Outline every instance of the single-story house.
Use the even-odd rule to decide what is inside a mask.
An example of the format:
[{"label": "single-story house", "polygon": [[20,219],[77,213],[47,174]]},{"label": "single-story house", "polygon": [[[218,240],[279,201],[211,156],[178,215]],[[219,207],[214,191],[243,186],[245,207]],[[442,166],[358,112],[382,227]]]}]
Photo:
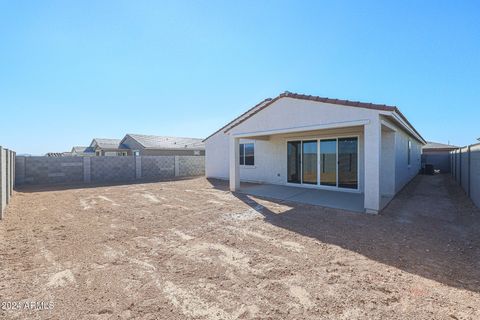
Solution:
[{"label": "single-story house", "polygon": [[72,156],[95,156],[95,152],[93,148],[92,147],[78,146],[74,146],[71,151],[69,155]]},{"label": "single-story house", "polygon": [[114,139],[94,138],[91,143],[89,147],[94,151],[95,156],[123,156],[132,155],[131,150],[127,147],[122,144],[120,139]]},{"label": "single-story house", "polygon": [[206,176],[210,178],[229,179],[230,191],[243,191],[240,182],[260,183],[266,195],[266,185],[286,199],[295,201],[295,193],[316,189],[307,195],[321,205],[348,208],[347,201],[358,201],[361,211],[369,213],[377,213],[414,177],[419,173],[421,166],[421,147],[427,143],[397,107],[384,105],[326,98],[286,92],[274,98],[264,100],[205,139],[206,147]]},{"label": "single-story house", "polygon": [[459,149],[459,147],[453,145],[434,142],[429,141],[422,149],[422,165],[433,165],[434,169],[440,171],[440,173],[447,173],[451,172],[451,159],[450,152]]},{"label": "single-story house", "polygon": [[189,155],[196,156],[205,155],[205,145],[202,139],[178,137],[133,134],[127,134],[120,142],[120,144],[131,150],[132,154],[141,156],[148,155],[150,156],[155,155],[176,155],[180,156],[185,155]]}]

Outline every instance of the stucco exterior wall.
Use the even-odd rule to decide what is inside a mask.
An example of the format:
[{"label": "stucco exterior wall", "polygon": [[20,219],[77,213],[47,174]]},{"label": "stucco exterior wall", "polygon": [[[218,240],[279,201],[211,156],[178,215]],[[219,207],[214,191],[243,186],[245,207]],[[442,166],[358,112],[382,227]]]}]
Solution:
[{"label": "stucco exterior wall", "polygon": [[[398,130],[395,136],[396,157],[395,162],[396,167],[395,174],[395,193],[399,192],[406,184],[418,174],[421,168],[421,150],[422,144],[413,138],[401,129],[397,128]],[[408,165],[408,143],[409,139],[412,143],[411,158],[411,163],[412,164]]]},{"label": "stucco exterior wall", "polygon": [[338,123],[361,120],[369,120],[378,117],[378,111],[369,109],[335,105],[311,101],[288,98],[283,98],[259,112],[249,119],[241,123],[230,131],[233,134],[254,132],[258,132],[283,128],[310,126],[321,124]]},{"label": "stucco exterior wall", "polygon": [[396,188],[395,183],[396,179],[396,175],[394,174],[395,170],[396,153],[395,146],[396,132],[383,128],[382,132],[381,147],[381,154],[380,183],[380,187],[381,195],[392,196],[396,193]]},{"label": "stucco exterior wall", "polygon": [[228,179],[229,177],[229,136],[222,131],[220,131],[208,139],[205,143],[205,173],[207,178]]}]

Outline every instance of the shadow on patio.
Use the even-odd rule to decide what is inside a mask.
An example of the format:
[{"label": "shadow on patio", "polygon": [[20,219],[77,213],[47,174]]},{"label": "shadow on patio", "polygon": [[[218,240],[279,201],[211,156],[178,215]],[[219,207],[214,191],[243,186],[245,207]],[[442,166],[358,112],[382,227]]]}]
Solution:
[{"label": "shadow on patio", "polygon": [[272,202],[288,204],[291,209],[284,212],[276,213],[261,205],[251,196],[239,193],[233,193],[236,197],[263,215],[266,222],[312,238],[356,252],[371,259],[450,286],[480,292],[480,215],[477,209],[448,175],[418,176],[401,192],[391,202],[381,215],[358,214],[340,210],[267,199]]}]

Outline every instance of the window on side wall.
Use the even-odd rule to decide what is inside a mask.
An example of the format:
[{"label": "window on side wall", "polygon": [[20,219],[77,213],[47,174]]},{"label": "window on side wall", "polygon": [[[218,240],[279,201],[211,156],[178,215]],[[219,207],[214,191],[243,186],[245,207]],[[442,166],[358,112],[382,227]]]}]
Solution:
[{"label": "window on side wall", "polygon": [[412,165],[411,164],[411,155],[412,145],[411,140],[408,140],[408,166]]},{"label": "window on side wall", "polygon": [[239,153],[240,157],[239,161],[240,165],[250,166],[254,166],[255,163],[254,158],[254,143],[243,143],[239,145],[240,147]]}]

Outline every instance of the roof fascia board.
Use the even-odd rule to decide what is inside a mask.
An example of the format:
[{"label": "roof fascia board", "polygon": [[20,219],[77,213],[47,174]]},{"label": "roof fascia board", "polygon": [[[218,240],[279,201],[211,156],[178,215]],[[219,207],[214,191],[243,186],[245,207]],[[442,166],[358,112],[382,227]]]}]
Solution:
[{"label": "roof fascia board", "polygon": [[403,128],[404,129],[412,136],[424,145],[426,145],[427,144],[425,140],[408,124],[404,121],[403,117],[402,117],[396,112],[388,112],[390,116],[391,116],[399,123],[400,123]]}]

